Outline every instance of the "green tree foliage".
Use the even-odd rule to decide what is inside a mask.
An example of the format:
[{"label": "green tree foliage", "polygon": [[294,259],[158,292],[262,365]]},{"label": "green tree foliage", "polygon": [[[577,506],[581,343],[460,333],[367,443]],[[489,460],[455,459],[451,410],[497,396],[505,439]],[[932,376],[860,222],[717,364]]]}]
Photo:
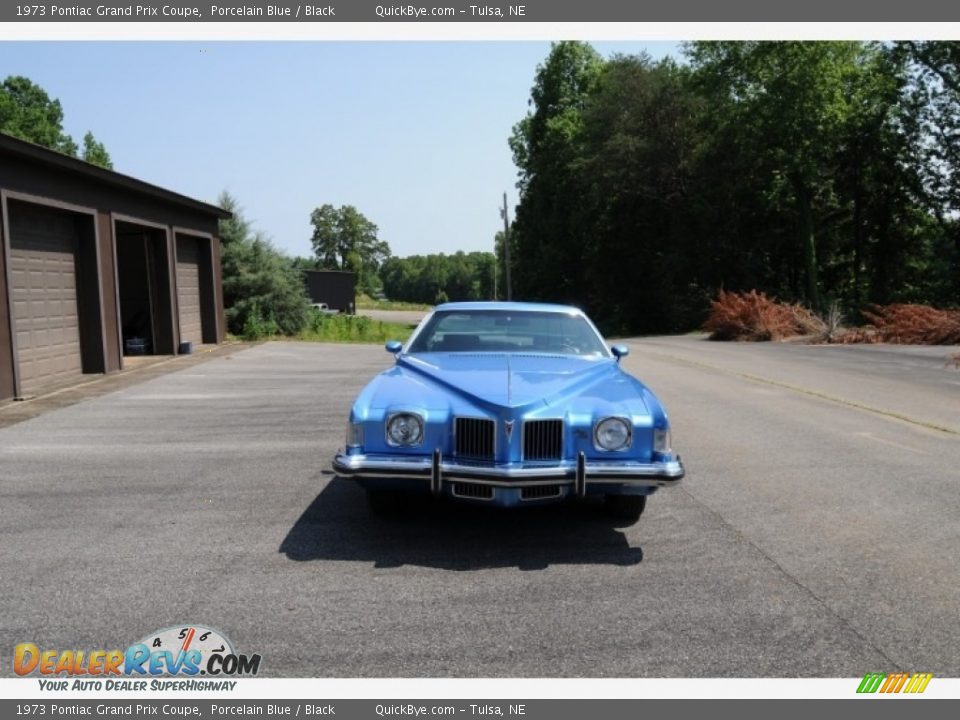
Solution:
[{"label": "green tree foliage", "polygon": [[[46,92],[27,78],[20,76],[8,76],[0,86],[0,132],[73,156],[78,156],[78,147],[72,137],[63,131],[64,114],[59,100],[50,98]],[[112,169],[112,162],[104,145],[96,140],[90,131],[84,137],[82,159],[105,168]]]},{"label": "green tree foliage", "polygon": [[671,62],[654,63],[647,57],[616,57],[605,66],[583,115],[585,123],[581,155],[572,166],[578,174],[582,212],[580,220],[583,267],[580,272],[586,292],[580,291],[581,302],[604,318],[607,326],[630,328],[640,331],[683,326],[691,322],[688,296],[699,302],[703,294],[693,292],[690,263],[696,256],[691,246],[694,236],[687,224],[690,182],[693,171],[691,155],[701,140],[694,120],[700,110],[699,100],[685,89],[688,73]]},{"label": "green tree foliage", "polygon": [[[942,301],[943,284],[930,270],[931,251],[940,241],[931,223],[933,206],[923,198],[924,159],[920,149],[929,135],[915,116],[925,104],[910,93],[910,69],[901,48],[873,43],[826,42],[786,43],[700,43],[691,47],[697,88],[709,102],[710,116],[705,125],[710,147],[701,177],[711,178],[710,168],[732,178],[747,178],[759,203],[741,195],[746,207],[758,209],[768,237],[738,227],[730,234],[731,251],[742,254],[746,244],[751,271],[726,287],[745,289],[748,284],[822,308],[824,294],[858,311],[865,302]],[[729,207],[739,206],[724,202],[722,189],[716,202]]]},{"label": "green tree foliage", "polygon": [[253,339],[274,334],[295,335],[305,327],[308,318],[309,302],[301,273],[289,258],[273,247],[269,240],[260,233],[254,231],[235,198],[225,191],[219,197],[219,206],[232,213],[232,218],[220,221],[221,257],[224,302],[228,328],[232,333]]},{"label": "green tree foliage", "polygon": [[835,219],[836,195],[834,184],[843,156],[841,149],[860,110],[870,113],[873,108],[860,106],[874,98],[863,91],[872,83],[871,73],[878,50],[875,46],[845,42],[753,42],[696,43],[689,52],[699,81],[711,103],[712,127],[742,151],[747,148],[762,173],[772,176],[771,198],[782,212],[792,212],[796,222],[795,232],[804,275],[806,300],[816,307],[820,305],[819,263],[817,256],[817,231]]},{"label": "green tree foliage", "polygon": [[97,141],[91,132],[87,132],[83,139],[83,144],[82,159],[87,162],[108,169],[112,169],[113,165],[110,156],[105,147],[101,142]]},{"label": "green tree foliage", "polygon": [[579,221],[582,210],[579,177],[572,167],[578,158],[584,127],[583,110],[603,68],[602,59],[589,45],[579,42],[560,42],[552,45],[550,55],[537,69],[530,100],[531,110],[514,128],[510,141],[515,163],[520,171],[518,186],[522,196],[510,236],[514,296],[533,299],[549,297],[574,300],[583,284],[583,277],[578,271],[584,267],[583,252],[585,248]]},{"label": "green tree foliage", "polygon": [[925,190],[937,210],[943,210],[943,215],[960,213],[960,118],[960,42],[928,41],[900,43],[894,53],[904,61],[908,75],[909,120],[920,131],[918,153],[923,162],[921,167]]},{"label": "green tree foliage", "polygon": [[390,257],[383,265],[380,271],[384,292],[392,300],[419,303],[434,304],[451,301],[486,300],[493,299],[493,279],[494,257],[492,253],[474,252],[468,253],[458,252],[451,255],[439,254],[417,255],[404,258]]},{"label": "green tree foliage", "polygon": [[23,76],[8,76],[0,87],[0,131],[18,138],[70,155],[77,155],[77,145],[63,130],[63,111],[59,100],[51,99],[43,89]]},{"label": "green tree foliage", "polygon": [[908,101],[901,113],[904,127],[914,133],[915,143],[913,156],[920,174],[921,192],[927,215],[933,219],[932,227],[921,234],[926,243],[924,258],[911,258],[911,266],[916,273],[937,278],[941,304],[957,304],[960,293],[960,221],[960,78],[960,42],[926,41],[899,43],[892,52],[904,61],[908,82],[905,95]]},{"label": "green tree foliage", "polygon": [[311,241],[321,269],[351,271],[357,274],[357,285],[360,290],[371,294],[379,290],[379,268],[390,255],[389,245],[378,238],[378,227],[353,206],[347,205],[336,208],[328,203],[312,211],[310,221],[314,228]]},{"label": "green tree foliage", "polygon": [[620,56],[603,61],[580,43],[558,43],[538,69],[528,115],[516,127],[510,141],[520,172],[520,198],[510,244],[517,297],[574,302],[588,308],[608,329],[638,332],[684,330],[697,326],[716,290],[758,290],[819,309],[834,299],[856,312],[868,302],[932,302],[950,306],[960,302],[960,188],[954,168],[960,157],[960,87],[957,43],[761,42],[712,42],[687,45],[688,64]]}]

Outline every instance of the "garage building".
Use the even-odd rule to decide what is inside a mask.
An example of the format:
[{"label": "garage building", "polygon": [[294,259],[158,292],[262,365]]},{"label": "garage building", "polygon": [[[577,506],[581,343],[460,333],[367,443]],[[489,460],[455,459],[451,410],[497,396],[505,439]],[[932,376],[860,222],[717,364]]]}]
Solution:
[{"label": "garage building", "polygon": [[84,374],[122,371],[125,353],[173,355],[199,345],[221,343],[224,337],[218,220],[231,216],[220,208],[0,133],[0,400],[29,397],[53,388],[81,381]]}]

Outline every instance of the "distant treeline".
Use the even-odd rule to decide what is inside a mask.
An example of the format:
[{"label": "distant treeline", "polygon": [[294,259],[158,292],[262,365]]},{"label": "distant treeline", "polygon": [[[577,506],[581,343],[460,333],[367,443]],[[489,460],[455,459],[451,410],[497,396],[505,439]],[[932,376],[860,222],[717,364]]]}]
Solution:
[{"label": "distant treeline", "polygon": [[[819,311],[835,300],[854,313],[872,303],[919,302],[942,306],[960,305],[960,176],[960,42],[708,42],[685,45],[685,63],[639,56],[600,57],[588,44],[556,43],[535,75],[529,114],[516,125],[510,143],[520,174],[520,199],[511,235],[513,297],[577,303],[587,309],[609,330],[641,332],[679,331],[698,326],[716,291],[757,289]],[[386,292],[407,299],[406,281],[383,278]],[[419,298],[429,302],[444,283],[421,281]],[[460,286],[477,291],[466,270]]]},{"label": "distant treeline", "polygon": [[416,255],[402,258],[390,256],[378,269],[384,292],[390,300],[432,304],[450,301],[487,300],[494,298],[494,254],[481,252],[458,252],[451,255],[440,254]]}]

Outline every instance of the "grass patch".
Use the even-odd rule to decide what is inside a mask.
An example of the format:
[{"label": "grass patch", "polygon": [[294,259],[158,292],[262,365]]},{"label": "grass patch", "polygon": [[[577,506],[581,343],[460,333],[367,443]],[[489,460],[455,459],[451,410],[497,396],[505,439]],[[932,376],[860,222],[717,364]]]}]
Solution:
[{"label": "grass patch", "polygon": [[356,304],[356,309],[395,310],[426,311],[432,309],[432,306],[425,304],[386,300],[377,300],[365,294],[361,294],[357,297]]},{"label": "grass patch", "polygon": [[297,340],[317,342],[364,343],[382,343],[388,340],[406,341],[413,329],[413,325],[380,321],[358,315],[329,315],[314,313],[308,322],[307,327],[296,336]]}]

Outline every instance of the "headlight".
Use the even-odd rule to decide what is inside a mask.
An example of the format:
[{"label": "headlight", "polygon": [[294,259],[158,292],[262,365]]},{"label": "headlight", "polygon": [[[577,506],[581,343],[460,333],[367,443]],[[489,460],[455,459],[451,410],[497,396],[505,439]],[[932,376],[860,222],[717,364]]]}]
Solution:
[{"label": "headlight", "polygon": [[423,437],[423,421],[418,415],[407,413],[400,413],[390,417],[387,422],[386,429],[386,438],[389,445],[396,446],[416,446],[422,443]]},{"label": "headlight", "polygon": [[597,448],[608,451],[618,451],[627,449],[630,445],[632,440],[632,427],[626,418],[610,417],[602,420],[597,423],[594,430],[594,440]]},{"label": "headlight", "polygon": [[671,433],[669,428],[655,428],[653,438],[653,448],[654,452],[665,454],[671,453]]},{"label": "headlight", "polygon": [[346,448],[353,448],[362,447],[363,443],[363,427],[361,423],[349,422],[349,420],[346,429],[346,437],[345,442]]}]

